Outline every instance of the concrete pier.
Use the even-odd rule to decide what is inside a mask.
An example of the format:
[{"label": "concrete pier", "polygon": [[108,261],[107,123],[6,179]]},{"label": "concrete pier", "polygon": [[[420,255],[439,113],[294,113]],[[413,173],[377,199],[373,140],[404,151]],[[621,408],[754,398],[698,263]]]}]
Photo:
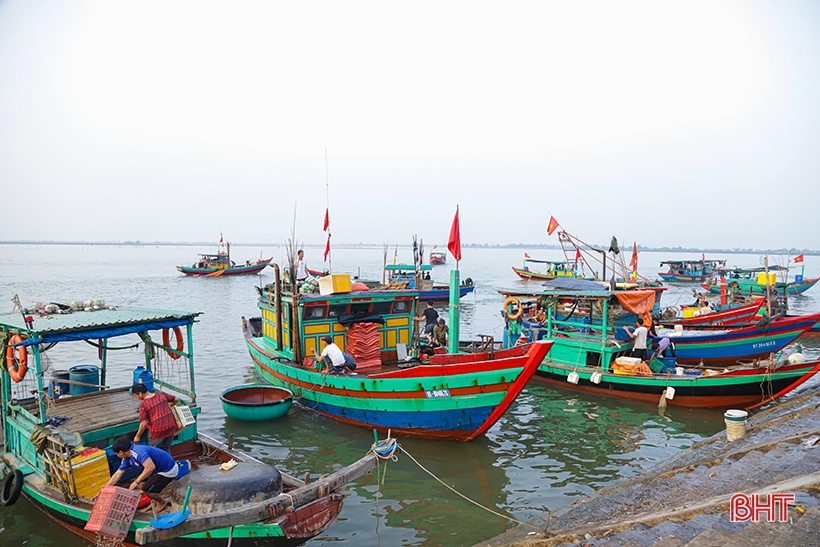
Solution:
[{"label": "concrete pier", "polygon": [[[727,441],[724,431],[621,483],[604,488],[589,497],[577,500],[531,523],[540,527],[542,531],[520,526],[492,539],[475,544],[484,547],[610,546],[705,547],[745,547],[756,545],[771,547],[783,545],[820,546],[820,385],[795,395],[793,399],[779,402],[749,418],[746,436],[733,442]],[[786,522],[779,521],[779,513],[771,523],[764,516],[758,521],[732,522],[730,516],[730,499],[737,493],[748,494],[794,493],[795,501],[788,506]]]}]

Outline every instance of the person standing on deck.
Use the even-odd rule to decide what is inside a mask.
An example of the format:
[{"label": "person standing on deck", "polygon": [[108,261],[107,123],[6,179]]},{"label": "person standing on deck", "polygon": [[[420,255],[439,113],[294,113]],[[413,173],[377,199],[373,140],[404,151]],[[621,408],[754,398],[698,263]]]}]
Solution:
[{"label": "person standing on deck", "polygon": [[647,339],[648,329],[643,324],[643,319],[640,316],[636,318],[637,327],[632,331],[630,331],[629,327],[622,327],[633,340],[633,344],[632,357],[640,358],[642,361],[646,360],[647,348]]},{"label": "person standing on deck", "polygon": [[140,399],[139,412],[140,425],[133,440],[135,444],[139,443],[143,433],[148,429],[149,433],[149,445],[170,452],[173,437],[177,429],[177,424],[171,409],[167,403],[175,403],[178,399],[174,396],[159,392],[150,393],[144,384],[136,384],[130,389],[133,395]]},{"label": "person standing on deck", "polygon": [[304,250],[299,250],[297,254],[298,258],[297,265],[297,273],[296,278],[297,282],[304,281],[308,276],[306,261],[304,259]]},{"label": "person standing on deck", "polygon": [[131,467],[143,468],[141,474],[129,484],[128,490],[134,490],[140,489],[147,496],[157,502],[156,512],[161,512],[169,503],[160,493],[170,482],[178,477],[180,473],[179,465],[168,452],[152,446],[132,446],[130,439],[123,437],[115,440],[111,448],[118,457],[122,459],[121,465],[104,486],[116,485],[127,470]]},{"label": "person standing on deck", "polygon": [[438,319],[438,312],[433,307],[433,301],[427,301],[427,307],[424,311],[421,316],[414,318],[417,320],[425,319],[426,323],[425,325],[424,334],[428,341],[428,342],[432,342],[432,334]]}]

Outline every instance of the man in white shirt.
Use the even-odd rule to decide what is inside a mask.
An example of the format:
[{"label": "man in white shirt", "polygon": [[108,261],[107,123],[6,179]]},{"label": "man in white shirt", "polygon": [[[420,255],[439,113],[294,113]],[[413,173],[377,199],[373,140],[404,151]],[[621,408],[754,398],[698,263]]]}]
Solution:
[{"label": "man in white shirt", "polygon": [[304,259],[304,253],[303,249],[298,251],[297,273],[296,277],[297,281],[304,281],[308,276],[306,261]]},{"label": "man in white shirt", "polygon": [[355,370],[356,366],[356,362],[352,357],[348,358],[334,342],[330,336],[326,336],[321,339],[326,344],[321,354],[317,354],[314,347],[313,351],[317,364],[324,362],[325,366],[322,370],[323,373],[328,371],[328,367],[335,373],[346,372]]},{"label": "man in white shirt", "polygon": [[640,316],[636,318],[637,327],[631,332],[627,326],[623,327],[629,336],[634,340],[633,344],[632,357],[640,358],[642,361],[646,361],[647,347],[647,339],[648,329],[643,324],[643,320]]}]

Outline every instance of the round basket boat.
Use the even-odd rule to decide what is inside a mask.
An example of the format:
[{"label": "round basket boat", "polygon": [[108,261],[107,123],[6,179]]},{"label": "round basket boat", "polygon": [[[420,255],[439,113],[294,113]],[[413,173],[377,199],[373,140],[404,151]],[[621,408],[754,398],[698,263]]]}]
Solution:
[{"label": "round basket boat", "polygon": [[231,418],[244,421],[264,421],[276,419],[287,414],[292,405],[293,393],[287,389],[269,385],[260,385],[256,384],[239,386],[228,389],[220,396],[224,412]]}]

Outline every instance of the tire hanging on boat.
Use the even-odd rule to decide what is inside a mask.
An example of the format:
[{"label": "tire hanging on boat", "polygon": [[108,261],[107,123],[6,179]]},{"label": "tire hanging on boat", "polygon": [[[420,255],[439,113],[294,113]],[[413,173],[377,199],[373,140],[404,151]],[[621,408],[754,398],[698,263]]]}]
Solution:
[{"label": "tire hanging on boat", "polygon": [[19,334],[15,334],[9,340],[6,352],[6,362],[9,375],[14,382],[18,383],[23,380],[27,372],[27,350],[25,346],[12,347],[15,345],[23,342],[23,338]]},{"label": "tire hanging on boat", "polygon": [[171,358],[175,360],[179,359],[182,355],[181,353],[184,347],[183,339],[181,331],[179,327],[175,327],[171,329],[163,329],[162,334],[163,345],[167,348],[171,348],[170,339],[170,332],[173,331],[176,343],[176,351],[168,349],[165,350]]},{"label": "tire hanging on boat", "polygon": [[19,469],[15,469],[6,476],[2,484],[2,488],[0,490],[0,504],[4,506],[12,506],[18,499],[22,490],[24,479],[23,473]]}]

